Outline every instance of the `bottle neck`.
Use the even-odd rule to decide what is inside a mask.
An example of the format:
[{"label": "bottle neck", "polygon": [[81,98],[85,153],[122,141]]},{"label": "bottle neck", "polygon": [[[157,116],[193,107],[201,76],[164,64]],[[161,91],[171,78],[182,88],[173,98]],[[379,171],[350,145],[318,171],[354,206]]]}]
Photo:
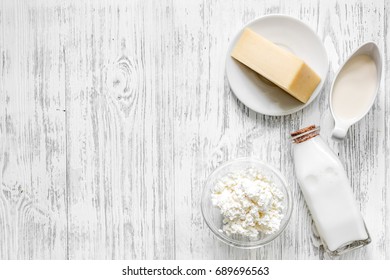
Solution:
[{"label": "bottle neck", "polygon": [[297,144],[302,143],[319,135],[320,129],[320,127],[315,125],[313,125],[303,128],[291,133],[291,139],[293,143]]}]

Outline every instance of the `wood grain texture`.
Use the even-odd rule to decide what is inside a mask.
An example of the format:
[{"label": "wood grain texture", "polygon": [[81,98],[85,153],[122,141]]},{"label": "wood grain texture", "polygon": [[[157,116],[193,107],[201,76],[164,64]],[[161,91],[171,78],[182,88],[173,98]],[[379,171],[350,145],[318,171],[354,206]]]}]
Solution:
[{"label": "wood grain texture", "polygon": [[67,233],[66,198],[66,179],[65,175],[66,163],[66,134],[64,104],[65,91],[62,85],[64,77],[61,47],[63,43],[58,31],[60,27],[55,10],[42,7],[29,7],[24,3],[18,1],[14,3],[2,2],[1,14],[0,51],[1,55],[0,130],[1,135],[0,152],[0,182],[0,258],[14,259],[66,258]]},{"label": "wood grain texture", "polygon": [[[342,259],[390,259],[390,193],[386,186],[390,181],[389,160],[390,141],[389,122],[390,101],[386,93],[389,89],[390,5],[388,1],[310,1],[248,1],[197,0],[127,1],[4,1],[0,9],[0,259],[324,259],[323,250],[315,246],[311,219],[293,172],[290,143],[287,137],[289,132],[308,124],[321,124],[321,135],[339,155],[352,181],[353,189],[372,238],[372,243],[363,249],[344,255]],[[224,71],[226,50],[230,40],[244,24],[260,16],[272,13],[287,14],[300,19],[311,27],[323,41],[329,56],[330,71],[322,93],[312,104],[301,111],[285,117],[270,117],[255,113],[243,105],[230,90]],[[201,215],[200,201],[203,184],[209,173],[223,162],[241,156],[252,156],[270,163],[284,174],[292,189],[295,205],[290,224],[282,235],[270,244],[255,250],[240,250],[221,243],[210,232]],[[383,76],[379,95],[371,112],[351,129],[345,142],[335,142],[330,139],[333,122],[328,106],[328,95],[335,72],[352,51],[362,43],[371,40],[376,42],[382,51],[384,63]]]}]

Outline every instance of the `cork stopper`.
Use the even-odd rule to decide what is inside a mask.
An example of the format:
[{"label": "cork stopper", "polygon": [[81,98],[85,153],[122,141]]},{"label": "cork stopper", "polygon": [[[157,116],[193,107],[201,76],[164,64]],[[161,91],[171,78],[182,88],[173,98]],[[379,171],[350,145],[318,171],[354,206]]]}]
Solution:
[{"label": "cork stopper", "polygon": [[291,137],[293,143],[301,143],[306,141],[319,135],[319,133],[320,127],[315,125],[310,125],[310,126],[300,129],[294,132],[290,133]]}]

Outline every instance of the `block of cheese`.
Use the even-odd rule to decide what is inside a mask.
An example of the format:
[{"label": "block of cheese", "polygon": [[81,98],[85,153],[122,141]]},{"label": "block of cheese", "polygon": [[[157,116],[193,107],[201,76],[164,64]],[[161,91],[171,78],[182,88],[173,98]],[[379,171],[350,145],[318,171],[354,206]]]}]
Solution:
[{"label": "block of cheese", "polygon": [[301,59],[290,52],[276,45],[250,29],[246,27],[230,55],[237,60],[269,80],[303,103],[307,102],[321,80],[319,76]]}]

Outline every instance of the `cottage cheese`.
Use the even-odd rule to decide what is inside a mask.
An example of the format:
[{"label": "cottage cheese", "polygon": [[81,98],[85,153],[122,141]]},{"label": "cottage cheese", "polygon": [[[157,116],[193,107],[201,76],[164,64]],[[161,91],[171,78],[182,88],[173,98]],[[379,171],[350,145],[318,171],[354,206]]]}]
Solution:
[{"label": "cottage cheese", "polygon": [[213,205],[219,208],[224,218],[222,230],[228,235],[239,234],[254,239],[258,237],[259,233],[270,234],[274,233],[279,229],[283,216],[283,201],[284,197],[283,193],[258,170],[252,168],[233,172],[220,179],[215,186],[211,196]]}]

